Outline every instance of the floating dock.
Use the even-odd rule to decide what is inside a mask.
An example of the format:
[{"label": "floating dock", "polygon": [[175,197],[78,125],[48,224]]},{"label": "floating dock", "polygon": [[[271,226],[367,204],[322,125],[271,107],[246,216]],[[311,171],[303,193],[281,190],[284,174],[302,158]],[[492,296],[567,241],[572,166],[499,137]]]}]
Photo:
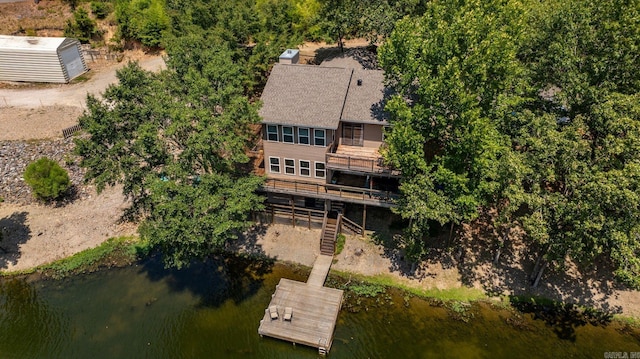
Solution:
[{"label": "floating dock", "polygon": [[[323,286],[333,258],[331,256],[319,255],[315,263],[307,283],[282,278],[278,284],[258,329],[258,333],[262,336],[267,336],[291,342],[317,348],[320,354],[326,355],[331,348],[335,326],[342,302],[343,291]],[[285,320],[285,308],[291,308],[292,314],[290,320]],[[276,308],[278,318],[272,319],[269,308]]]}]

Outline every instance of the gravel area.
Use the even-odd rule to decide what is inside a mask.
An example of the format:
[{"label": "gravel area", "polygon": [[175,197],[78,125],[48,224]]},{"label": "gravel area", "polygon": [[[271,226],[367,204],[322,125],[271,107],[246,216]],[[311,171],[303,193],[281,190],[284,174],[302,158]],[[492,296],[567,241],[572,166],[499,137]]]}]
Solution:
[{"label": "gravel area", "polygon": [[66,196],[68,201],[82,200],[89,197],[92,192],[89,186],[83,184],[84,170],[78,166],[79,160],[73,153],[74,144],[72,139],[57,139],[53,140],[33,141],[28,142],[18,141],[0,141],[0,197],[7,202],[17,204],[36,204],[37,200],[34,197],[30,188],[23,179],[24,172],[29,163],[43,157],[47,157],[55,161],[68,171],[72,185],[70,196]]}]

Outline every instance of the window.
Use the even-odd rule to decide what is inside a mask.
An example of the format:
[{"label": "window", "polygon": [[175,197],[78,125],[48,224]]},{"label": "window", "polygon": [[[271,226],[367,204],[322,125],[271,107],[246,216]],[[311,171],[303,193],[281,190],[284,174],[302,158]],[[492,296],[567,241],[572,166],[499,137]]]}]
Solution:
[{"label": "window", "polygon": [[269,157],[270,168],[270,172],[273,173],[280,173],[280,159],[277,157]]},{"label": "window", "polygon": [[321,162],[315,162],[315,177],[318,178],[325,178],[326,176],[325,163]]},{"label": "window", "polygon": [[298,143],[301,144],[309,145],[310,144],[309,137],[309,128],[298,128]]},{"label": "window", "polygon": [[356,124],[344,123],[342,129],[342,142],[344,145],[355,146],[363,146],[363,124]]},{"label": "window", "polygon": [[299,163],[299,171],[300,176],[310,177],[310,161],[302,160],[300,160]]},{"label": "window", "polygon": [[314,132],[314,145],[319,146],[326,146],[325,135],[325,130],[323,129],[315,129]]},{"label": "window", "polygon": [[291,175],[295,175],[295,160],[291,159],[286,159],[285,157],[284,161],[284,165],[285,173]]},{"label": "window", "polygon": [[293,127],[287,126],[282,126],[282,130],[283,142],[288,143],[294,143],[294,136]]},{"label": "window", "polygon": [[267,140],[270,141],[278,141],[278,127],[275,125],[267,125]]}]

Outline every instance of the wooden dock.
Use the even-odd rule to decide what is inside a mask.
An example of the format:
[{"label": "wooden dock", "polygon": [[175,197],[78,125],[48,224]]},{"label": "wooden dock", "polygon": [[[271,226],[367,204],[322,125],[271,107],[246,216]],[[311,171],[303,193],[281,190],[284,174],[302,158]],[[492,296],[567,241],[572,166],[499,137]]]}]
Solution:
[{"label": "wooden dock", "polygon": [[[323,286],[332,262],[333,256],[320,255],[316,260],[308,281],[304,283],[283,278],[281,279],[260,323],[258,333],[262,336],[267,336],[295,343],[317,348],[320,354],[327,354],[331,348],[335,326],[342,302],[343,291]],[[274,306],[278,309],[278,319],[272,319],[268,309]],[[284,320],[285,308],[292,308],[292,320]]]}]

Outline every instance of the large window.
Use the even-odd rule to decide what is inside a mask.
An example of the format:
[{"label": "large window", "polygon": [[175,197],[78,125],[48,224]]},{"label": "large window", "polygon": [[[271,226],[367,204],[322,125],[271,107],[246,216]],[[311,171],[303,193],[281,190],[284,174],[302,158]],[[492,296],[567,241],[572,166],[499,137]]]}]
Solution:
[{"label": "large window", "polygon": [[276,157],[269,157],[270,171],[272,173],[280,173],[280,158]]},{"label": "large window", "polygon": [[310,161],[302,160],[300,160],[299,163],[299,172],[300,176],[310,177]]},{"label": "large window", "polygon": [[294,143],[294,136],[293,127],[287,126],[282,126],[282,130],[283,142],[288,143]]},{"label": "large window", "polygon": [[284,165],[285,173],[291,175],[295,175],[295,160],[293,159],[286,159],[285,157],[284,161]]},{"label": "large window", "polygon": [[321,162],[315,162],[315,177],[318,178],[325,178],[326,176],[326,174],[325,163]]},{"label": "large window", "polygon": [[278,126],[276,125],[267,125],[267,140],[270,141],[278,141]]},{"label": "large window", "polygon": [[309,145],[310,143],[310,139],[309,128],[298,128],[298,143],[301,144]]},{"label": "large window", "polygon": [[356,124],[344,123],[342,129],[342,144],[352,146],[363,146],[363,124]]},{"label": "large window", "polygon": [[325,130],[323,129],[315,129],[314,132],[314,145],[317,146],[326,146],[326,138]]}]

